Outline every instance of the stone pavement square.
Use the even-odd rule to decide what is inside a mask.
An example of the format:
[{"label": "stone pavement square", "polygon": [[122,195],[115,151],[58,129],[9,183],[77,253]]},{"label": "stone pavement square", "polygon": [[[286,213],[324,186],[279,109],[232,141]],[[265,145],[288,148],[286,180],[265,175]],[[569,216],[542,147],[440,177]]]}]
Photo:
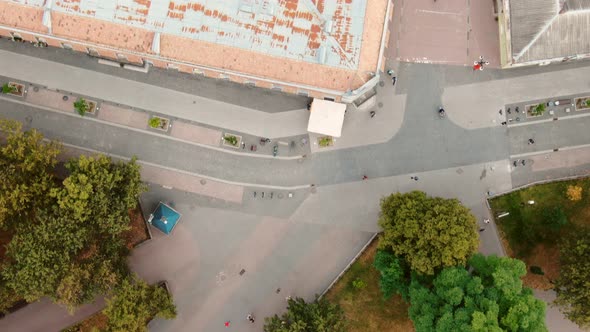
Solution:
[{"label": "stone pavement square", "polygon": [[222,132],[218,130],[208,128],[180,121],[175,121],[172,127],[170,135],[174,137],[182,139],[188,141],[209,145],[215,146],[219,146],[221,140]]},{"label": "stone pavement square", "polygon": [[148,125],[149,114],[144,112],[136,111],[127,108],[119,107],[114,105],[103,103],[98,113],[97,118],[102,120],[119,124],[130,127],[141,129],[146,129]]},{"label": "stone pavement square", "polygon": [[493,16],[493,2],[489,1],[446,0],[442,1],[422,0],[396,0],[394,10],[394,26],[389,47],[389,54],[393,54],[395,58],[401,61],[429,63],[436,63],[471,66],[481,54],[489,61],[491,66],[499,66],[498,25]]}]

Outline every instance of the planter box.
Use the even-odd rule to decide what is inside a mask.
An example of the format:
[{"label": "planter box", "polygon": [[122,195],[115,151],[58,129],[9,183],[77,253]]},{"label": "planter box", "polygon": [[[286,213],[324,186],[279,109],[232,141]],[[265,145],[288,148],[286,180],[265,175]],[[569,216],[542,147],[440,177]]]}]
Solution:
[{"label": "planter box", "polygon": [[333,138],[330,136],[324,136],[322,137],[318,137],[317,139],[318,145],[320,148],[333,146],[334,142]]},{"label": "planter box", "polygon": [[[149,121],[148,124],[149,128],[150,128],[166,132],[169,130],[170,126],[170,121],[168,118],[164,118],[157,116],[152,116]],[[157,119],[159,120],[159,124],[156,126],[152,126],[150,122],[155,121],[151,119]]]},{"label": "planter box", "polygon": [[9,82],[8,85],[15,88],[16,90],[17,91],[7,93],[14,96],[23,97],[25,93],[25,85],[23,84],[13,82]]},{"label": "planter box", "polygon": [[576,111],[585,110],[589,110],[590,108],[586,103],[589,99],[590,101],[590,97],[578,97],[580,98],[575,98],[575,109]]},{"label": "planter box", "polygon": [[[76,107],[75,104],[73,106],[75,112],[82,116],[84,116],[88,114],[91,115],[95,115],[98,108],[97,106],[97,102],[94,101],[81,98],[79,98],[73,103],[76,103],[81,99],[83,99],[87,107],[87,110],[82,115],[80,112]],[[64,96],[63,100],[66,101],[69,99],[65,98],[68,96]]]},{"label": "planter box", "polygon": [[538,103],[538,104],[527,105],[525,106],[526,116],[527,118],[532,117],[537,117],[542,116],[547,112],[547,108],[542,114],[533,114],[532,112],[539,104],[543,104],[542,103]]},{"label": "planter box", "polygon": [[95,115],[98,107],[97,106],[97,102],[90,100],[85,100],[88,107],[86,113],[87,114]]},{"label": "planter box", "polygon": [[[225,146],[235,148],[237,149],[240,148],[242,140],[242,138],[240,135],[236,135],[227,133],[225,133],[222,139],[222,144]],[[232,136],[236,137],[236,144],[234,145],[230,144],[225,138],[225,137],[229,137]]]}]

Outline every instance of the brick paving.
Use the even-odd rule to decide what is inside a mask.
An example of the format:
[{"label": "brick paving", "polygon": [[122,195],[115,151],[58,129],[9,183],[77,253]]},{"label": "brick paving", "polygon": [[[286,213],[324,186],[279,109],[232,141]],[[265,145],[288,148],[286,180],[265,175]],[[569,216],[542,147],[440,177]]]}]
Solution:
[{"label": "brick paving", "polygon": [[101,108],[97,115],[97,118],[106,121],[115,123],[134,128],[142,129],[146,129],[148,125],[149,115],[148,113],[131,110],[127,108],[119,107],[114,105],[108,104],[102,104]]},{"label": "brick paving", "polygon": [[179,121],[175,121],[172,127],[170,134],[173,137],[179,138],[188,141],[215,146],[219,146],[221,140],[222,132],[219,130],[212,129],[204,127],[189,123]]},{"label": "brick paving", "polygon": [[30,103],[51,108],[57,110],[65,112],[73,113],[74,111],[73,103],[76,99],[70,95],[67,101],[63,100],[64,93],[59,92],[41,88],[40,87],[38,91],[34,91],[34,89],[30,88],[27,95],[25,100]]}]

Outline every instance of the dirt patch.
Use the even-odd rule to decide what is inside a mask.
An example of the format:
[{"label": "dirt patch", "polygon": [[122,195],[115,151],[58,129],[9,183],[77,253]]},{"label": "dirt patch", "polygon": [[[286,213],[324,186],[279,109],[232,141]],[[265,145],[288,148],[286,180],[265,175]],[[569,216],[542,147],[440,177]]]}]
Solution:
[{"label": "dirt patch", "polygon": [[9,231],[0,231],[0,261],[2,261],[5,259],[6,249],[7,251],[7,246],[10,242],[13,236],[13,233]]},{"label": "dirt patch", "polygon": [[[558,246],[550,246],[541,244],[537,246],[525,260],[527,267],[527,275],[523,279],[525,286],[537,289],[545,290],[552,289],[553,287],[552,281],[556,280],[559,276],[560,267],[559,260],[559,250]],[[537,266],[541,268],[545,275],[532,274],[530,270],[531,266]]]},{"label": "dirt patch", "polygon": [[[379,272],[372,266],[377,249],[377,237],[350,268],[326,295],[327,299],[340,305],[344,311],[349,327],[348,332],[355,332],[378,331],[383,332],[414,331],[413,323],[408,316],[408,304],[399,296],[395,296],[388,300],[384,300],[379,287]],[[353,281],[362,281],[366,286],[360,289],[353,287]]]},{"label": "dirt patch", "polygon": [[131,249],[149,238],[149,233],[142,213],[139,207],[129,211],[130,223],[131,229],[125,232],[123,235],[126,245],[129,249]]},{"label": "dirt patch", "polygon": [[107,329],[108,318],[101,311],[91,316],[79,323],[73,326],[63,330],[62,332],[86,332],[103,331]]}]

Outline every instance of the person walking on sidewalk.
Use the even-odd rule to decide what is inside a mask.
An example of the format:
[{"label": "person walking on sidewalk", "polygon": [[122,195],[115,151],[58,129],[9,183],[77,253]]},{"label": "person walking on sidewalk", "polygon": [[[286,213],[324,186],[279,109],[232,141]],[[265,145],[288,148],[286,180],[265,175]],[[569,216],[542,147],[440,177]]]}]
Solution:
[{"label": "person walking on sidewalk", "polygon": [[250,323],[254,323],[255,321],[255,320],[252,314],[249,314],[247,315],[247,319]]}]

